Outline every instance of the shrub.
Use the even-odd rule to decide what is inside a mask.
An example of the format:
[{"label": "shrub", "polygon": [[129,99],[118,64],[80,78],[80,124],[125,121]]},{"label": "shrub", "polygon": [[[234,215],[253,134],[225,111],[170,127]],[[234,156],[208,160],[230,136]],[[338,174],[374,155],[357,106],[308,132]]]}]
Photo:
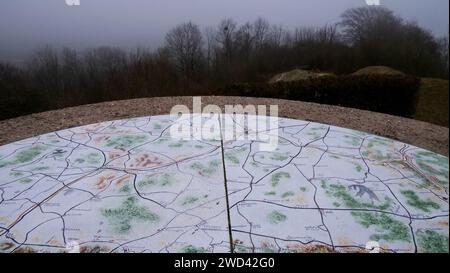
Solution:
[{"label": "shrub", "polygon": [[402,75],[344,75],[342,76],[328,76],[317,78],[313,78],[289,82],[265,83],[249,83],[233,84],[217,90],[219,94],[224,95],[278,98],[303,101],[342,106],[385,113],[407,117],[411,117],[414,112],[417,99],[418,90],[420,86],[420,79],[412,76]]},{"label": "shrub", "polygon": [[21,70],[9,65],[0,64],[0,119],[11,118],[22,115],[41,111],[46,108],[46,104],[41,95],[37,92],[35,88],[31,88],[27,76]]}]

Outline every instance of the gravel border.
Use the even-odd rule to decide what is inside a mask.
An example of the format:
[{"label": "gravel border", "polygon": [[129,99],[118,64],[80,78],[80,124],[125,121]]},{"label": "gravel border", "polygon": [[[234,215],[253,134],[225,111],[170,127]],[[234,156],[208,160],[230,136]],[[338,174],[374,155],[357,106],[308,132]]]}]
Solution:
[{"label": "gravel border", "polygon": [[[255,98],[244,97],[204,96],[202,100],[202,106],[209,104],[216,104],[223,108],[224,105],[248,104],[259,105],[279,105],[279,116],[316,122],[354,129],[390,138],[423,148],[447,156],[449,152],[449,129],[428,123],[390,115],[355,109],[312,103],[277,99]],[[0,146],[5,144],[30,137],[67,128],[111,120],[142,116],[168,114],[173,106],[179,104],[187,105],[192,110],[192,96],[187,97],[158,97],[106,102],[67,108],[28,115],[6,120],[0,122]]]}]

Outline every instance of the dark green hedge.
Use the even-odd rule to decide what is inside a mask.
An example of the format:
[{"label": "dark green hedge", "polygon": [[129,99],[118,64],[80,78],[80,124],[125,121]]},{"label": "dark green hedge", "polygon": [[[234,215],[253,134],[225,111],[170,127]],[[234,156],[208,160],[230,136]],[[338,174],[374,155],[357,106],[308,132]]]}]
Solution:
[{"label": "dark green hedge", "polygon": [[400,116],[411,117],[414,112],[421,80],[412,76],[388,75],[344,75],[342,76],[331,76],[290,82],[266,83],[249,83],[233,84],[219,89],[218,93],[222,95],[279,98],[342,106],[379,112],[391,114]]}]

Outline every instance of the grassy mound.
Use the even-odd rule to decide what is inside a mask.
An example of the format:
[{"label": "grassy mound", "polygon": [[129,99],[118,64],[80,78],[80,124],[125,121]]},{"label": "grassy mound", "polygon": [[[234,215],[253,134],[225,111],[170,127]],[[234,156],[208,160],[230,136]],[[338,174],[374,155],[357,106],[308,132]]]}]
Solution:
[{"label": "grassy mound", "polygon": [[353,75],[406,75],[402,72],[389,67],[383,66],[369,66],[364,68],[363,68],[353,73]]},{"label": "grassy mound", "polygon": [[333,74],[324,72],[320,72],[305,70],[299,69],[295,69],[290,71],[278,74],[271,78],[272,79],[268,82],[271,83],[282,82],[286,82],[302,80],[314,78],[318,78],[326,76],[333,76]]}]

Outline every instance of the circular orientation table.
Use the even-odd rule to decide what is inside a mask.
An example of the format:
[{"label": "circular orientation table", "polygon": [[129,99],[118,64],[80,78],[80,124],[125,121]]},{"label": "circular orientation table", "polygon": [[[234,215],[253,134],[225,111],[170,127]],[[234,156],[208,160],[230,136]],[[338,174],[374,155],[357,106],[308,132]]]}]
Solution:
[{"label": "circular orientation table", "polygon": [[[353,130],[299,120],[279,118],[276,127],[257,132],[240,122],[247,119],[232,119],[236,128],[241,127],[247,138],[229,140],[223,137],[233,128],[218,121],[222,138],[173,139],[170,130],[181,122],[167,115],[117,120],[59,131],[0,146],[0,252],[220,252],[422,252],[448,252],[449,214],[448,191],[449,158],[401,142]],[[269,137],[277,136],[278,144],[274,150],[263,149],[260,141],[249,136],[258,134]]]}]

